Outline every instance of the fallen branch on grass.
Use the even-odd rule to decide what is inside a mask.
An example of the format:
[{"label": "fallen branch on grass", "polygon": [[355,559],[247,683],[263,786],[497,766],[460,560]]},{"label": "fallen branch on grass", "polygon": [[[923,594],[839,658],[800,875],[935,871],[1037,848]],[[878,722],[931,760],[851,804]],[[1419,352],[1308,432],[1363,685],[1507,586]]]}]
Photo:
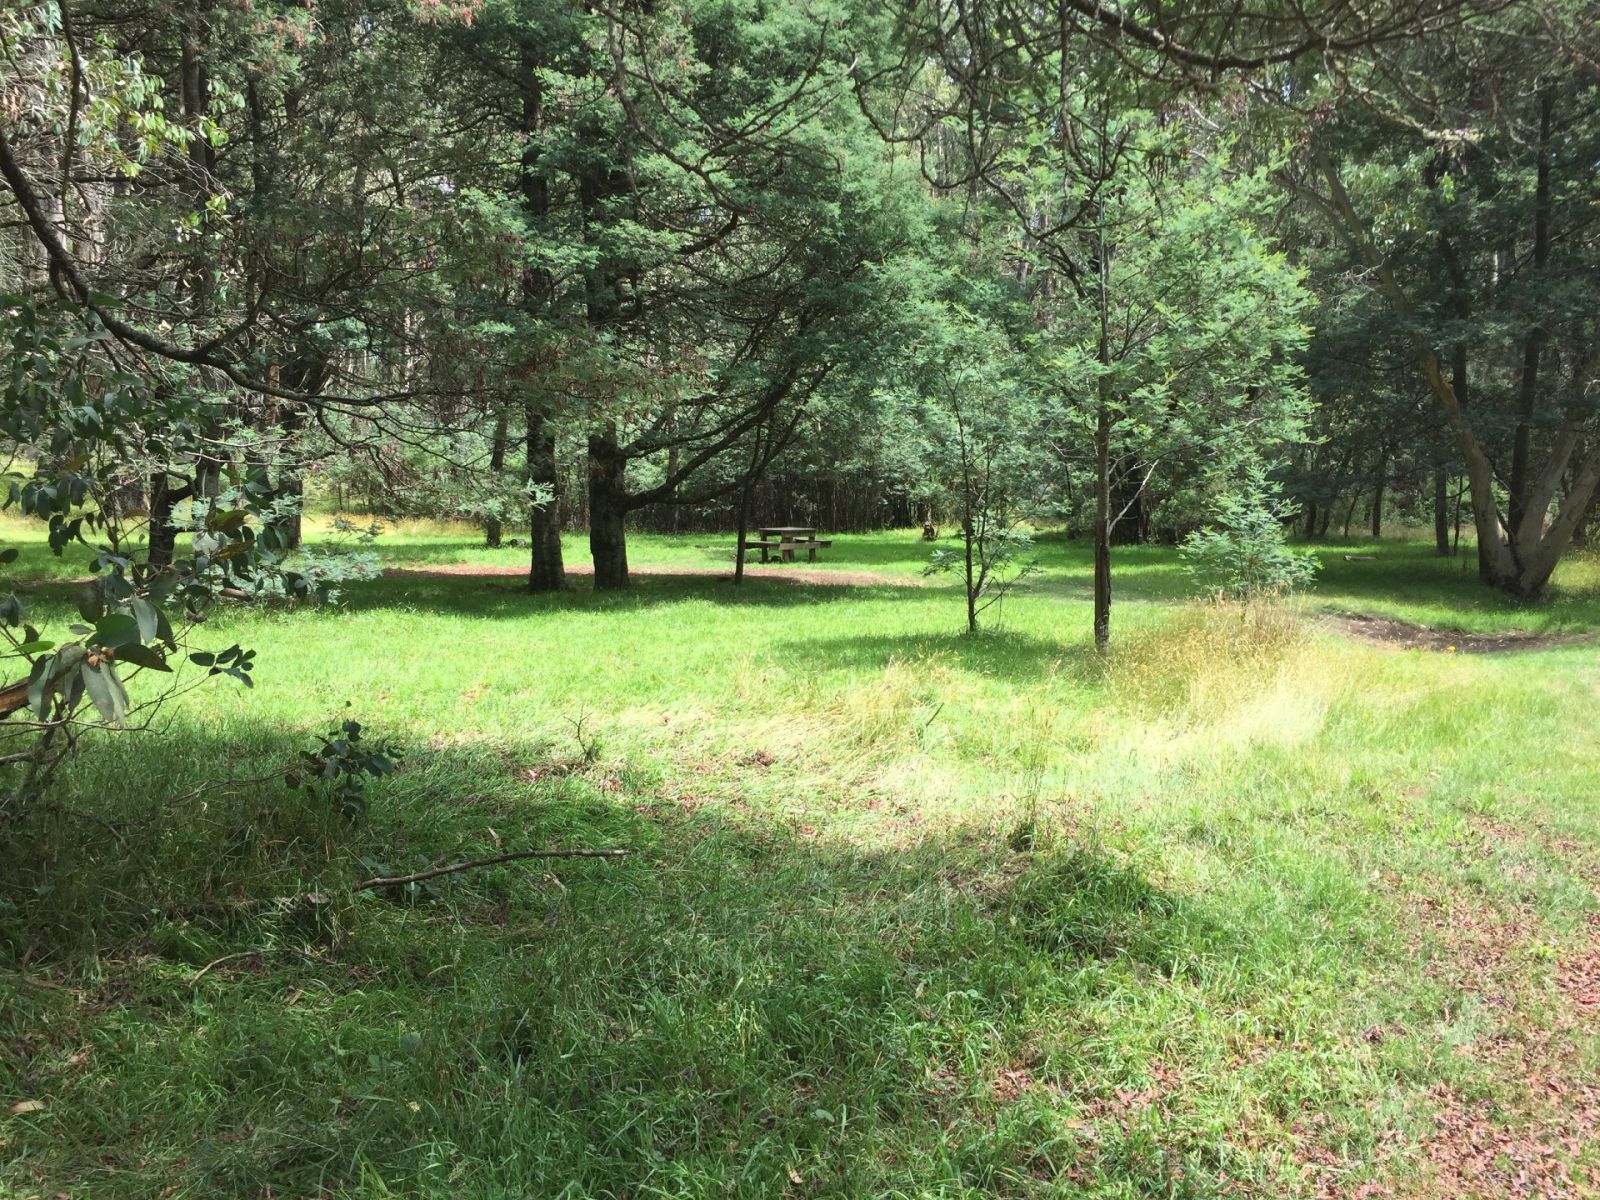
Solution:
[{"label": "fallen branch on grass", "polygon": [[225,955],[208,963],[201,968],[188,980],[188,986],[192,988],[207,974],[215,968],[225,963],[262,954],[264,951],[252,949]]},{"label": "fallen branch on grass", "polygon": [[568,849],[520,851],[443,866],[403,876],[372,878],[355,885],[352,891],[356,892],[383,887],[407,885],[446,875],[509,862],[538,858],[616,858],[628,855],[630,850],[610,847],[610,849]]}]

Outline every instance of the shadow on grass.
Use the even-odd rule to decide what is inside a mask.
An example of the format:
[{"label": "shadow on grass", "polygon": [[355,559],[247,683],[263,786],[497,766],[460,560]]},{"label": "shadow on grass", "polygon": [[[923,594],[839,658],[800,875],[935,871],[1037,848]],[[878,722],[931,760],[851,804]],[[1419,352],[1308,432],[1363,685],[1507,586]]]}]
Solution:
[{"label": "shadow on grass", "polygon": [[[9,881],[7,992],[0,1037],[18,1051],[0,1063],[6,1095],[50,1098],[46,1119],[10,1122],[0,1180],[93,1194],[414,1195],[784,1194],[798,1173],[819,1194],[854,1196],[959,1188],[985,1194],[1087,1161],[1144,1191],[1214,1164],[1215,1136],[1171,1137],[1152,1155],[1061,1127],[1059,1110],[1091,1116],[1154,1069],[1143,1053],[1076,1019],[1111,989],[1118,1007],[1165,1003],[1175,977],[1249,977],[1250,936],[1090,845],[1065,841],[1021,854],[974,830],[931,833],[910,845],[873,848],[821,839],[764,812],[681,804],[605,767],[553,770],[528,784],[529,747],[420,753],[374,797],[369,821],[351,828],[328,822],[306,795],[255,788],[163,816],[158,799],[106,788],[109,778],[179,780],[219,760],[253,772],[293,757],[295,741],[263,729],[244,740],[127,743],[80,782],[71,802],[121,829],[114,841],[86,822]],[[637,853],[624,861],[517,864],[456,877],[418,904],[373,895],[333,901],[313,919],[270,898],[338,890],[369,869],[362,856],[397,866],[485,855],[510,844],[626,845]],[[1020,1061],[1039,1085],[1029,1096],[1005,1093]],[[69,952],[46,941],[97,923]],[[1058,1024],[1048,1036],[1037,1020],[1043,1004]]]},{"label": "shadow on grass", "polygon": [[[922,541],[919,530],[861,534],[822,534],[831,544],[813,565],[822,569],[919,569],[928,562],[932,545]],[[526,564],[530,550],[524,545],[488,548],[479,540],[463,538],[413,538],[381,536],[373,547],[384,561],[398,566],[445,565],[470,562],[506,567]],[[678,534],[629,533],[629,562],[636,567],[670,565],[709,570],[732,570],[735,535],[730,532],[723,534],[694,533]],[[582,537],[568,534],[563,541],[563,556],[569,567],[587,564],[590,556]]]},{"label": "shadow on grass", "polygon": [[1450,627],[1475,628],[1488,622],[1509,623],[1535,631],[1579,630],[1600,627],[1600,585],[1588,558],[1570,553],[1545,597],[1531,602],[1490,588],[1478,581],[1476,554],[1470,546],[1454,557],[1438,557],[1428,542],[1384,541],[1350,544],[1310,545],[1322,566],[1310,598],[1322,607],[1357,613],[1414,611],[1412,619]]},{"label": "shadow on grass", "polygon": [[731,606],[800,607],[891,596],[905,589],[893,583],[865,585],[803,582],[777,575],[752,575],[736,586],[730,579],[691,575],[660,575],[636,574],[627,588],[613,591],[595,591],[586,578],[561,593],[530,594],[514,577],[490,577],[466,575],[396,576],[349,585],[344,596],[351,610],[424,607],[435,611],[461,613],[493,618],[515,618],[531,612],[566,610],[589,612],[623,612],[665,605],[700,602]]},{"label": "shadow on grass", "polygon": [[801,656],[817,671],[872,671],[885,669],[892,663],[945,662],[975,674],[1010,680],[1040,681],[1066,670],[1078,675],[1093,669],[1092,657],[1085,658],[1086,646],[1070,645],[1013,629],[984,629],[975,636],[963,633],[886,635],[868,633],[838,637],[807,637],[775,645],[775,654]]},{"label": "shadow on grass", "polygon": [[[343,584],[340,608],[352,612],[389,609],[405,611],[418,610],[496,619],[516,619],[530,614],[563,611],[598,613],[626,612],[668,605],[705,602],[731,607],[803,608],[832,603],[891,598],[905,593],[913,584],[813,583],[773,573],[752,575],[736,587],[729,579],[697,575],[637,574],[627,588],[599,593],[581,576],[563,593],[529,593],[517,577],[463,574],[395,575]],[[71,612],[76,605],[77,584],[41,581],[27,589],[29,607],[45,612]],[[312,605],[286,606],[270,604],[261,609],[285,616],[321,619],[325,610]],[[251,611],[253,606],[223,601],[213,611],[220,617]]]}]

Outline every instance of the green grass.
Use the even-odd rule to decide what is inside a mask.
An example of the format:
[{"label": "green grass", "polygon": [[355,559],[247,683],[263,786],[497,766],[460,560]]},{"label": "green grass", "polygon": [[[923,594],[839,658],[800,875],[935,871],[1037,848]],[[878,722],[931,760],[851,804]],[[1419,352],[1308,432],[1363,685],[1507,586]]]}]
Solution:
[{"label": "green grass", "polygon": [[[628,594],[528,597],[510,579],[411,575],[352,586],[344,610],[221,611],[203,636],[260,650],[259,686],[208,685],[170,710],[164,732],[97,739],[65,782],[59,800],[0,850],[0,1106],[40,1099],[44,1109],[0,1117],[0,1194],[23,1196],[671,1197],[1304,1196],[1376,1182],[1404,1194],[1456,1194],[1433,1177],[1429,1148],[1441,1106],[1487,1100],[1505,1129],[1564,1130],[1538,1072],[1592,1081],[1600,1049],[1561,983],[1594,936],[1600,840],[1592,714],[1600,679],[1593,645],[1473,658],[1352,646],[1280,612],[1256,618],[1181,603],[1190,587],[1170,550],[1118,551],[1117,653],[1105,664],[1088,651],[1087,547],[1045,537],[1042,575],[1004,606],[1000,630],[964,638],[958,591],[917,577],[926,552],[914,533],[839,538],[819,567],[884,576],[883,584],[788,583],[770,566],[740,590],[715,579],[643,575]],[[1592,564],[1569,565],[1550,604],[1514,607],[1411,542],[1326,548],[1324,577],[1304,608],[1383,613],[1454,629],[1600,628]],[[342,823],[309,793],[248,781],[175,802],[210,779],[268,775],[347,715],[403,748],[402,771],[370,788],[366,818]],[[395,870],[533,846],[626,846],[628,859],[517,864],[460,875],[417,903],[347,891],[371,859]],[[394,564],[518,563],[520,551],[484,552],[466,532],[414,527],[379,542]],[[632,538],[634,564],[726,569],[730,537]],[[29,592],[36,608],[65,605],[66,589],[44,582]],[[32,547],[18,573],[47,578]],[[1596,1150],[1577,1140],[1580,1179]]]}]

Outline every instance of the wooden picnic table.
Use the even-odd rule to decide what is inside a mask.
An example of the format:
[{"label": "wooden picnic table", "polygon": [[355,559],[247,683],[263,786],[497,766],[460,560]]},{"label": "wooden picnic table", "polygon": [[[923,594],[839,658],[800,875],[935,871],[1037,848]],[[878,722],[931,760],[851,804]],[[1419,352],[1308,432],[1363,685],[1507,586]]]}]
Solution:
[{"label": "wooden picnic table", "polygon": [[783,562],[793,562],[796,550],[803,549],[807,551],[808,561],[815,562],[817,549],[831,547],[831,540],[818,539],[816,527],[784,526],[767,526],[756,529],[759,540],[748,541],[738,549],[741,554],[750,549],[759,549],[762,563],[769,563],[771,553],[776,551]]},{"label": "wooden picnic table", "polygon": [[757,533],[763,537],[783,537],[789,540],[802,540],[801,535],[815,535],[818,530],[814,527],[780,526],[759,527]]}]

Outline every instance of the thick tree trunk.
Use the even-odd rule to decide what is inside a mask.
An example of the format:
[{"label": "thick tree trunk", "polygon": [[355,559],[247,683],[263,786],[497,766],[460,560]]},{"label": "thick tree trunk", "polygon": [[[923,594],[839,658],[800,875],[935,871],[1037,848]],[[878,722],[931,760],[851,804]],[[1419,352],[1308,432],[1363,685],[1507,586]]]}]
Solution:
[{"label": "thick tree trunk", "polygon": [[592,434],[588,441],[588,479],[590,542],[596,590],[611,590],[625,588],[629,582],[625,535],[626,497],[625,477],[626,461],[619,449],[614,426],[609,428],[602,434]]},{"label": "thick tree trunk", "polygon": [[[281,461],[274,486],[275,497],[292,501],[289,509],[278,519],[277,526],[286,550],[299,549],[303,539],[304,481],[300,463],[295,456],[294,438],[304,426],[305,414],[296,407],[287,407],[278,421],[283,437],[280,452]],[[300,390],[311,391],[320,389],[325,381],[323,373],[297,375],[294,386]]]},{"label": "thick tree trunk", "polygon": [[527,407],[526,463],[529,481],[545,493],[545,500],[532,506],[530,514],[530,565],[528,589],[535,593],[560,591],[566,587],[560,532],[560,509],[557,491],[555,438],[548,424],[533,406]]},{"label": "thick tree trunk", "polygon": [[149,526],[147,561],[151,567],[164,568],[172,564],[175,552],[176,531],[171,524],[175,506],[181,494],[172,490],[165,472],[156,472],[151,479],[149,493]]},{"label": "thick tree trunk", "polygon": [[294,500],[293,510],[284,514],[280,526],[284,539],[284,545],[287,550],[299,549],[303,540],[304,481],[299,471],[291,467],[281,469],[275,490],[278,497]]}]

